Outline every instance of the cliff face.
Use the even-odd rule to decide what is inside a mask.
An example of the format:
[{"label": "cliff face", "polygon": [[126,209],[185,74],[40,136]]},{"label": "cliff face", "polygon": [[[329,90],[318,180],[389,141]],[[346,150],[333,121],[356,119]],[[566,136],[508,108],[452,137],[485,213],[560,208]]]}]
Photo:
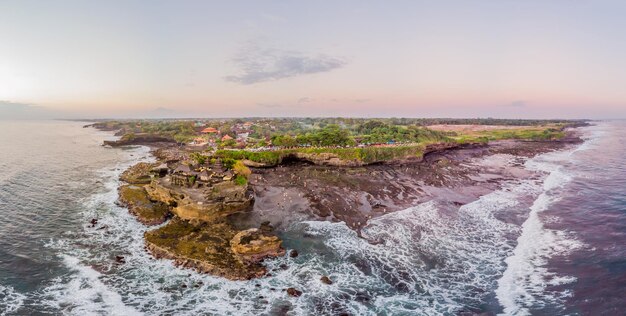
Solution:
[{"label": "cliff face", "polygon": [[166,221],[170,216],[169,208],[166,204],[159,201],[151,200],[143,186],[134,185],[123,185],[119,190],[120,202],[127,207],[131,213],[136,216],[139,221],[147,225],[157,225]]},{"label": "cliff face", "polygon": [[212,222],[238,212],[242,212],[250,209],[253,203],[253,198],[252,194],[248,194],[248,187],[237,185],[230,181],[221,182],[206,190],[192,189],[185,190],[179,187],[169,186],[162,181],[155,180],[145,189],[152,200],[161,201],[172,207],[171,212],[182,219],[208,222]]}]

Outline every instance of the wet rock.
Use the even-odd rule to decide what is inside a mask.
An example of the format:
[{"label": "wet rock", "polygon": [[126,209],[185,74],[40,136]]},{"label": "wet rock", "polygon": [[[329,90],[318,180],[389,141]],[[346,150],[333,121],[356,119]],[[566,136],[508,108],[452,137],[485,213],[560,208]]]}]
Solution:
[{"label": "wet rock", "polygon": [[302,294],[302,292],[294,288],[290,288],[286,289],[287,294],[294,297],[300,297]]},{"label": "wet rock", "polygon": [[285,251],[281,246],[282,242],[278,237],[267,234],[258,229],[253,228],[251,229],[241,231],[234,236],[230,242],[232,252],[237,256],[238,260],[244,264],[252,264],[257,263],[268,257],[278,257],[284,255]]},{"label": "wet rock", "polygon": [[230,242],[237,233],[235,229],[227,223],[223,222],[213,223],[192,223],[175,217],[163,227],[149,231],[144,234],[148,251],[156,258],[172,259],[177,266],[191,268],[203,273],[207,273],[233,280],[246,280],[264,276],[267,271],[265,267],[258,263],[243,260],[231,250]]},{"label": "wet rock", "polygon": [[260,231],[264,233],[272,233],[274,230],[274,228],[269,221],[265,221],[263,222],[262,222],[259,228]]},{"label": "wet rock", "polygon": [[333,284],[332,280],[330,280],[328,276],[322,276],[320,279],[321,282],[325,284],[329,285]]},{"label": "wet rock", "polygon": [[165,204],[161,202],[153,202],[148,195],[144,187],[133,185],[125,185],[119,188],[119,192],[120,202],[127,207],[132,214],[136,216],[139,221],[147,225],[156,225],[164,222],[170,217],[169,207]]},{"label": "wet rock", "polygon": [[293,249],[294,250],[291,250],[289,255],[291,258],[295,258],[298,257],[299,254],[297,250]]},{"label": "wet rock", "polygon": [[116,262],[119,263],[125,263],[125,258],[122,256],[116,255],[115,258]]},{"label": "wet rock", "polygon": [[91,227],[93,227],[98,223],[98,219],[94,218],[92,220],[91,218],[90,224],[91,222]]}]

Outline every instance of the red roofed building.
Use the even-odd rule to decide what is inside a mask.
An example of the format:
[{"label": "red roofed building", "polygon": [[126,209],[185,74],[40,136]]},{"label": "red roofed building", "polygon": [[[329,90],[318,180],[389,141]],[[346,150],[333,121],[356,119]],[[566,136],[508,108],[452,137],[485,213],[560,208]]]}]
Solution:
[{"label": "red roofed building", "polygon": [[228,135],[224,135],[221,140],[224,142],[225,141],[234,139],[232,137]]},{"label": "red roofed building", "polygon": [[209,127],[204,129],[200,132],[206,134],[219,133],[219,130],[216,129],[212,127]]}]

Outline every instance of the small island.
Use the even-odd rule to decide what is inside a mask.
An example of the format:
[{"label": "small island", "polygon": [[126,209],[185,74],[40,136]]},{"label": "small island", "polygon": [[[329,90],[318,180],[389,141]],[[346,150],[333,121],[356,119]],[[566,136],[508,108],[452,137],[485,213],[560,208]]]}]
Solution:
[{"label": "small island", "polygon": [[[452,119],[250,118],[244,119],[136,120],[102,121],[87,126],[114,132],[121,138],[116,141],[105,141],[104,145],[114,147],[136,145],[150,146],[157,162],[141,162],[124,171],[120,178],[124,183],[119,189],[120,202],[142,223],[149,226],[162,225],[145,233],[145,247],[154,257],[173,260],[177,265],[233,280],[246,280],[268,275],[263,260],[286,255],[286,251],[276,231],[280,226],[299,219],[342,221],[359,234],[369,219],[409,207],[443,192],[437,188],[493,187],[510,175],[491,170],[490,177],[478,176],[485,171],[469,169],[464,162],[471,157],[500,153],[529,157],[581,141],[574,128],[588,124],[583,121],[537,120]],[[481,193],[474,188],[471,194],[447,196],[451,203],[464,204]]]}]

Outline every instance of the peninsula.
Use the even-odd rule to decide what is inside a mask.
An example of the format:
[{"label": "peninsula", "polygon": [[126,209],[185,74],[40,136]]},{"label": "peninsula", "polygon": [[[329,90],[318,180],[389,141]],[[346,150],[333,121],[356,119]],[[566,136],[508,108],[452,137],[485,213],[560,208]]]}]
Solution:
[{"label": "peninsula", "polygon": [[[583,121],[550,120],[439,119],[278,118],[246,118],[242,119],[140,120],[101,121],[87,126],[114,132],[120,139],[103,143],[110,147],[148,145],[157,161],[153,163],[141,162],[121,174],[120,202],[145,225],[161,225],[145,234],[146,249],[157,258],[174,260],[177,265],[234,280],[245,280],[271,274],[262,263],[266,259],[286,255],[280,236],[283,227],[302,220],[342,221],[359,233],[370,219],[433,199],[440,199],[459,206],[476,199],[482,194],[498,187],[500,181],[525,176],[514,168],[468,164],[474,158],[497,154],[507,154],[513,157],[529,157],[579,142],[575,127],[586,125]],[[297,249],[289,249],[289,255],[297,256]],[[289,294],[298,295],[295,288]]]}]

